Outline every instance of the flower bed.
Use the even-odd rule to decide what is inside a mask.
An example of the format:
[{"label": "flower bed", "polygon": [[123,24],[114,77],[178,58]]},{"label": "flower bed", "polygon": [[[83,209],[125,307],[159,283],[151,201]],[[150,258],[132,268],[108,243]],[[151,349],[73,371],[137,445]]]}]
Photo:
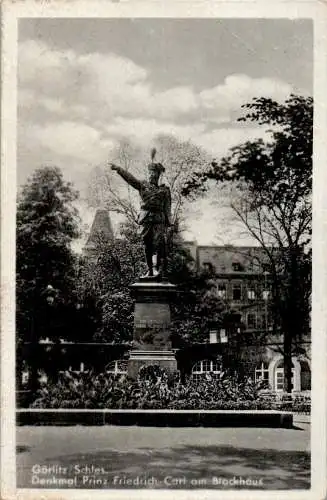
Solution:
[{"label": "flower bed", "polygon": [[56,384],[46,385],[39,389],[33,402],[30,407],[37,409],[131,409],[208,410],[275,410],[300,411],[294,408],[308,408],[308,403],[301,401],[280,401],[275,396],[262,391],[262,386],[255,384],[250,380],[239,380],[235,377],[228,375],[216,378],[210,376],[200,381],[190,380],[182,384],[177,373],[168,377],[159,367],[148,367],[141,370],[138,380],[131,380],[126,375],[120,376],[102,373],[98,374],[88,373],[73,374],[69,372],[62,374]]}]

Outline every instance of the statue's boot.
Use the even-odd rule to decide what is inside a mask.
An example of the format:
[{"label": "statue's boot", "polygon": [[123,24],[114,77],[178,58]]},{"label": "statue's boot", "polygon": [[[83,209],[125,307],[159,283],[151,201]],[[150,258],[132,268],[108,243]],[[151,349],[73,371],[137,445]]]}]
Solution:
[{"label": "statue's boot", "polygon": [[167,278],[167,271],[165,267],[161,266],[159,266],[156,270],[154,276],[157,278],[161,278],[159,279],[166,280]]},{"label": "statue's boot", "polygon": [[157,277],[161,277],[162,273],[161,268],[159,268],[155,270],[154,276]]}]

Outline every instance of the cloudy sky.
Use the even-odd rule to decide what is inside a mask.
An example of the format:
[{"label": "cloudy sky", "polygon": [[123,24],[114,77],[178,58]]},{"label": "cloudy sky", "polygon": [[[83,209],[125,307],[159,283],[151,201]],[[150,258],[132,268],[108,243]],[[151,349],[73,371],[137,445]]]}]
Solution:
[{"label": "cloudy sky", "polygon": [[[312,94],[312,26],[310,20],[226,19],[57,19],[21,19],[19,23],[18,92],[18,182],[22,184],[35,168],[45,164],[54,164],[61,167],[67,179],[73,181],[80,190],[83,198],[86,181],[93,167],[106,161],[121,138],[127,137],[147,148],[155,134],[162,132],[193,141],[215,156],[222,156],[232,146],[251,138],[264,136],[264,132],[257,127],[237,123],[241,105],[255,96],[267,96],[281,100],[291,93]],[[202,220],[190,221],[190,233],[203,245],[215,240],[216,230],[204,200]],[[94,212],[83,207],[82,218],[89,224]]]}]

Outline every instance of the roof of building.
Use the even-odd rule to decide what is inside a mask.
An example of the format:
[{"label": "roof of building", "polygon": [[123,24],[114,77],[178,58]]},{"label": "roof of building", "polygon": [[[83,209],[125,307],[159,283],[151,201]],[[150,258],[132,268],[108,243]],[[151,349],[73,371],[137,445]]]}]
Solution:
[{"label": "roof of building", "polygon": [[198,246],[197,251],[198,266],[202,267],[208,264],[214,267],[215,273],[244,272],[262,272],[264,264],[270,264],[266,253],[263,248],[252,246],[238,246],[226,245],[224,246]]}]

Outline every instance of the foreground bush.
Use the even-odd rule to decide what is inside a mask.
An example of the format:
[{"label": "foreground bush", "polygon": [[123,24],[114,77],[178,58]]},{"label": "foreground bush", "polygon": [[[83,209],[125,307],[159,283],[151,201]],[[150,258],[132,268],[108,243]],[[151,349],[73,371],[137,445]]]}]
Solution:
[{"label": "foreground bush", "polygon": [[[126,375],[120,376],[103,373],[99,374],[85,373],[75,374],[67,372],[61,375],[59,381],[55,384],[46,385],[39,390],[31,407],[35,408],[114,409],[183,409],[206,410],[233,410],[268,409],[292,409],[284,406],[291,403],[287,401],[284,403],[278,400],[275,395],[270,396],[263,392],[261,386],[246,379],[240,381],[235,377],[227,375],[217,379],[210,376],[200,381],[189,380],[186,384],[182,384],[177,373],[169,376],[158,367],[149,367],[140,371],[139,380],[131,380]],[[303,408],[307,403],[301,402]]]}]

